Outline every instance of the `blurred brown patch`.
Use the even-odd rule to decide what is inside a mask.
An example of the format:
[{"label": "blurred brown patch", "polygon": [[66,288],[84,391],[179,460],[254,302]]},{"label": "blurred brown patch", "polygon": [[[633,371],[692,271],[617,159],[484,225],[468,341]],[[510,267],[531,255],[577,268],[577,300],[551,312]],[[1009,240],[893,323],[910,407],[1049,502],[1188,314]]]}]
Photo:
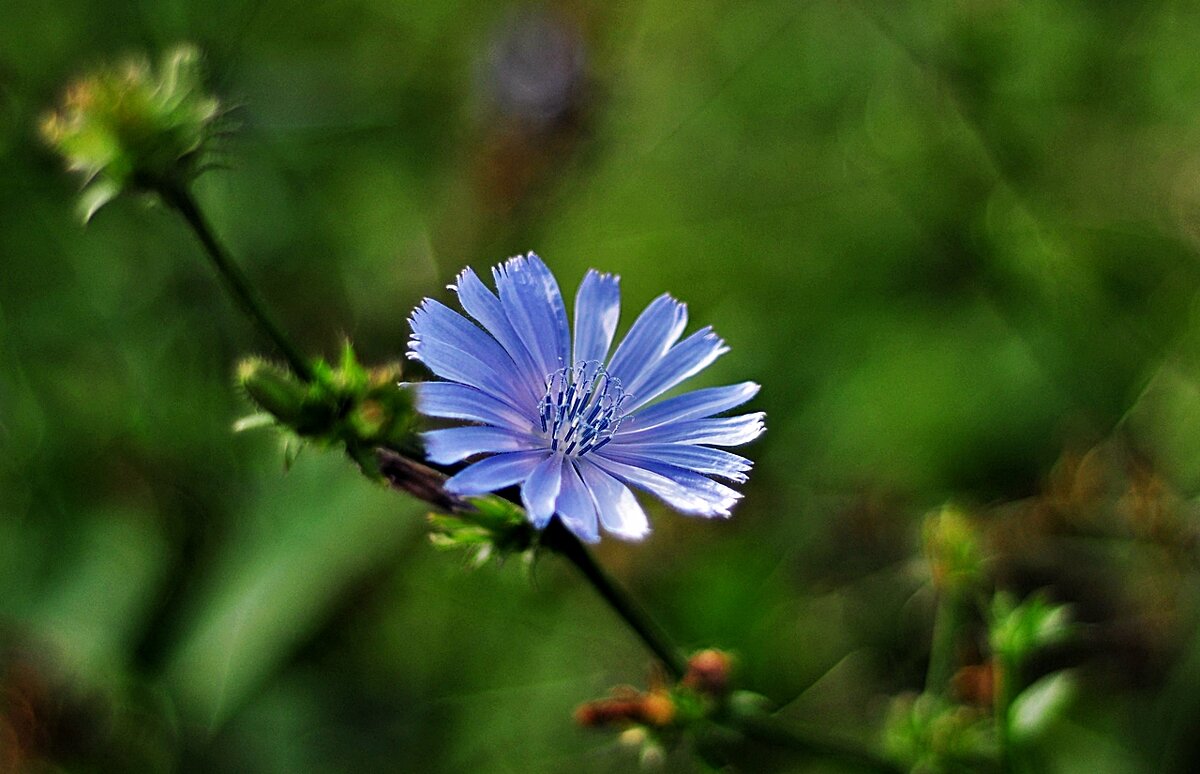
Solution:
[{"label": "blurred brown patch", "polygon": [[1116,674],[1138,683],[1157,680],[1176,657],[1195,613],[1185,593],[1187,575],[1196,570],[1196,508],[1183,499],[1147,460],[1117,438],[1083,451],[1066,452],[1048,477],[1042,493],[1030,499],[993,506],[982,517],[992,572],[997,584],[1022,594],[1049,587],[1056,599],[1074,605],[1080,621],[1090,624],[1081,646],[1089,655],[1108,661]]}]

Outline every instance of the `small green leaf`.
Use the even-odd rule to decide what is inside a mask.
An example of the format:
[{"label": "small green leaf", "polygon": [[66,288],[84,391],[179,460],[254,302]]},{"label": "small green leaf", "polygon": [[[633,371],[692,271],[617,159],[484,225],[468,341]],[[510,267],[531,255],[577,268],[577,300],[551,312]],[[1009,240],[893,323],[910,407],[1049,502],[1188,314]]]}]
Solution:
[{"label": "small green leaf", "polygon": [[237,433],[274,426],[275,420],[271,414],[263,412],[259,412],[245,416],[234,422],[233,431]]},{"label": "small green leaf", "polygon": [[1045,730],[1048,725],[1061,715],[1074,696],[1077,683],[1072,672],[1060,671],[1042,678],[1020,693],[1012,703],[1009,719],[1010,731],[1014,737],[1025,739],[1032,738]]}]

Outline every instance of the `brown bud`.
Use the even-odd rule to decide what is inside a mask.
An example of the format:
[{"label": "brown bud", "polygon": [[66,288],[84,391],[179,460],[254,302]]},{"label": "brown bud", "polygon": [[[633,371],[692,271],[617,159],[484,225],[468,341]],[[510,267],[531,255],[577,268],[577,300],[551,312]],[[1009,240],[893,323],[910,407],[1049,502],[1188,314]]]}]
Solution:
[{"label": "brown bud", "polygon": [[643,695],[640,711],[641,719],[646,725],[661,727],[669,725],[674,719],[676,710],[675,705],[669,694],[662,692],[655,692]]},{"label": "brown bud", "polygon": [[676,710],[673,700],[666,691],[654,691],[647,693],[641,693],[627,686],[614,688],[612,697],[585,703],[575,710],[575,721],[583,727],[597,727],[627,724],[661,727],[669,725],[675,718]]},{"label": "brown bud", "polygon": [[698,692],[715,697],[722,697],[729,690],[732,659],[729,654],[715,649],[707,649],[697,653],[689,659],[687,672],[682,680],[682,684]]},{"label": "brown bud", "polygon": [[986,707],[992,705],[994,700],[998,675],[997,670],[992,661],[977,665],[969,665],[959,669],[952,679],[952,683],[955,694],[963,703]]}]

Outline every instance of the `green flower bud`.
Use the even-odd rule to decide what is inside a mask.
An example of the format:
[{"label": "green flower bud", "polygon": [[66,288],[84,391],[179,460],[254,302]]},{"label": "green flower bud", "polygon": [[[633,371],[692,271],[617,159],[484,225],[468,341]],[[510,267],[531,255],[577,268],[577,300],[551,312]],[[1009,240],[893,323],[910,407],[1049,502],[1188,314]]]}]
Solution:
[{"label": "green flower bud", "polygon": [[299,421],[304,412],[309,388],[289,373],[263,360],[253,358],[242,361],[237,368],[237,383],[252,401],[282,424],[291,425]]},{"label": "green flower bud", "polygon": [[997,771],[998,748],[994,724],[986,714],[968,707],[951,704],[931,695],[910,695],[896,697],[889,709],[884,728],[884,747],[889,757],[909,770],[945,774],[962,771],[982,772]]},{"label": "green flower bud", "polygon": [[976,584],[984,576],[984,563],[975,528],[965,513],[955,507],[948,505],[926,518],[923,530],[924,551],[930,566],[931,576],[935,587],[941,590],[962,590]]},{"label": "green flower bud", "polygon": [[433,513],[429,517],[431,543],[437,548],[466,550],[472,555],[472,564],[481,565],[494,556],[502,558],[515,554],[526,554],[534,548],[537,534],[518,507],[498,496],[484,496],[470,499],[468,507],[458,510],[452,515]]},{"label": "green flower bud", "polygon": [[45,142],[64,158],[70,170],[81,174],[85,180],[79,209],[86,222],[103,205],[123,192],[158,193],[188,185],[205,167],[205,157],[219,131],[223,112],[219,102],[202,88],[200,53],[194,47],[183,45],[168,51],[156,69],[143,59],[135,59],[88,74],[68,88],[60,108],[44,117],[40,130]]},{"label": "green flower bud", "polygon": [[[399,387],[400,367],[394,364],[368,371],[360,363],[348,342],[336,367],[323,360],[312,362],[313,380],[305,382],[286,371],[258,359],[245,360],[238,368],[238,381],[249,397],[279,425],[287,428],[303,439],[327,445],[344,444],[350,455],[372,475],[379,474],[370,450],[382,446],[408,452],[419,450],[411,393]],[[260,425],[257,420],[239,423],[248,427]]]}]

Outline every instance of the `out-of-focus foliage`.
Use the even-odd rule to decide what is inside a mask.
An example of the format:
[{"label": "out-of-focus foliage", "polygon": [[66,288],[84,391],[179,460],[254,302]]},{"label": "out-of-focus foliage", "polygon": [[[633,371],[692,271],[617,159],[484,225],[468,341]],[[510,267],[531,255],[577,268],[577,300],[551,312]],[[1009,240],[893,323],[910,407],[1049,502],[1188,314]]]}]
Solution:
[{"label": "out-of-focus foliage", "polygon": [[[333,359],[349,335],[363,363],[394,362],[405,348],[408,310],[471,266],[536,248],[570,288],[589,266],[620,273],[630,309],[669,289],[733,347],[703,378],[712,384],[756,379],[771,430],[748,454],[758,462],[732,521],[657,518],[644,545],[602,544],[599,557],[685,645],[737,652],[741,683],[783,708],[779,719],[878,743],[892,698],[924,692],[937,597],[922,551],[923,515],[950,500],[969,515],[986,571],[965,607],[949,695],[912,701],[892,741],[924,756],[946,717],[987,719],[995,700],[986,615],[996,590],[1070,605],[1076,635],[1029,656],[1010,708],[1024,763],[1059,772],[1188,772],[1200,765],[1200,656],[1195,496],[1200,492],[1200,226],[1200,10],[1183,3],[985,2],[413,3],[367,0],[299,6],[267,0],[15,3],[0,25],[0,485],[0,768],[40,760],[75,769],[272,771],[627,771],[637,756],[571,721],[578,703],[644,677],[646,652],[567,566],[538,562],[532,584],[515,562],[465,571],[454,555],[430,550],[420,506],[361,478],[341,455],[307,449],[286,472],[274,437],[230,430],[251,408],[232,384],[238,359],[267,349],[227,300],[179,220],[124,199],[103,208],[83,230],[73,213],[77,184],[38,140],[38,121],[77,74],[140,51],[154,58],[187,40],[204,52],[210,92],[237,109],[238,135],[223,146],[230,169],[200,177],[195,192],[224,239],[307,352]],[[801,760],[781,753],[744,766],[805,771]],[[685,751],[669,752],[668,770],[697,768]]]}]

